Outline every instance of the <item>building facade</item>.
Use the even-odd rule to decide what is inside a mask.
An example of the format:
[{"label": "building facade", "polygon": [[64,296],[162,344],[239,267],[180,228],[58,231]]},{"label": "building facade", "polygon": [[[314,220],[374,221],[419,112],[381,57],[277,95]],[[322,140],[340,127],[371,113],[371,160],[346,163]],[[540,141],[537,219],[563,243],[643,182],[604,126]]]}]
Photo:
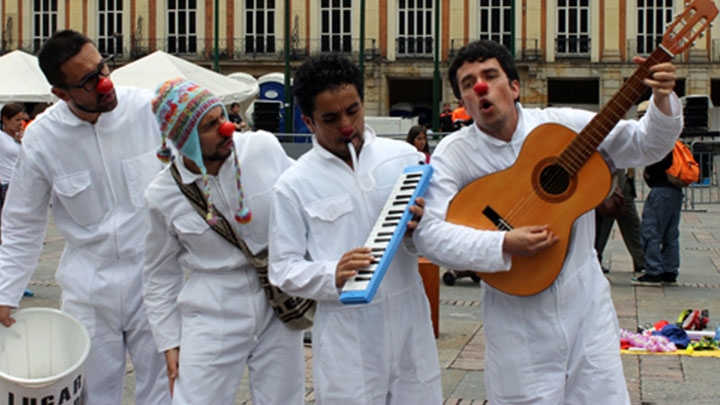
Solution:
[{"label": "building facade", "polygon": [[[504,44],[515,54],[521,77],[521,101],[525,106],[570,105],[597,110],[615,94],[622,84],[637,69],[632,60],[634,55],[647,56],[656,48],[667,26],[685,7],[685,0],[163,0],[0,0],[2,52],[21,48],[33,54],[55,30],[70,28],[83,32],[95,41],[101,52],[115,55],[120,66],[159,49],[209,67],[218,66],[223,74],[241,71],[259,77],[268,73],[284,71],[287,57],[293,69],[307,56],[323,52],[342,52],[358,61],[362,56],[365,75],[366,110],[369,115],[386,115],[416,109],[432,109],[436,48],[441,81],[440,102],[456,103],[446,76],[448,63],[463,44],[478,38],[489,38]],[[720,24],[715,24],[692,48],[675,57],[679,79],[676,91],[681,95],[708,94],[715,105],[720,105]]]}]

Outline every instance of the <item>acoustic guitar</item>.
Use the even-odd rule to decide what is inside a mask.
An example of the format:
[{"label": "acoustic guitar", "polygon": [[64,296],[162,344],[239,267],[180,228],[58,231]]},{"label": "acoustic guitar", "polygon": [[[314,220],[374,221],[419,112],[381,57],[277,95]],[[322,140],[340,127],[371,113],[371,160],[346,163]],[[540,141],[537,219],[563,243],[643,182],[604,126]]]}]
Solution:
[{"label": "acoustic guitar", "polygon": [[622,86],[618,92],[601,109],[579,134],[559,124],[543,124],[534,129],[528,136],[515,163],[507,169],[476,179],[460,190],[449,204],[446,221],[483,230],[507,230],[530,225],[549,224],[553,232],[560,239],[553,246],[531,257],[513,256],[511,270],[498,272],[477,272],[484,282],[505,293],[521,296],[528,296],[541,292],[553,282],[561,271],[568,249],[573,224],[578,217],[597,206],[608,194],[611,184],[611,172],[597,149],[606,136],[631,107],[639,100],[646,88],[642,81],[649,76],[649,68],[653,65],[671,60],[673,56],[689,48],[695,39],[702,34],[719,12],[712,0],[694,0],[673,22],[664,34],[660,45]]}]

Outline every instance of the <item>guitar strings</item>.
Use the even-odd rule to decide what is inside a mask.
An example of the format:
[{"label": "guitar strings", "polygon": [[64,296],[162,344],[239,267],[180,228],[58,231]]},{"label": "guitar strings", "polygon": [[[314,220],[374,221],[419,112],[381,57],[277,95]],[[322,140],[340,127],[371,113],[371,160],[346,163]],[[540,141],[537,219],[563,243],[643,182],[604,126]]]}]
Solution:
[{"label": "guitar strings", "polygon": [[[571,181],[584,166],[585,162],[589,159],[606,136],[617,124],[625,113],[618,113],[618,108],[626,112],[634,102],[640,98],[645,89],[643,79],[649,76],[648,66],[658,63],[659,56],[665,56],[668,60],[672,59],[661,49],[657,49],[636,71],[623,85],[619,92],[595,115],[591,121],[570,143],[556,160],[555,164],[559,165],[566,173],[562,174],[553,174],[547,182],[545,189],[559,188],[565,185],[566,181]],[[529,209],[539,202],[536,193],[532,192],[517,201],[510,209],[504,218],[509,224],[523,224],[532,211]],[[633,94],[634,98],[626,97],[624,90]],[[604,113],[609,110],[610,118]],[[599,133],[600,129],[606,131]],[[569,175],[571,179],[567,180]]]}]

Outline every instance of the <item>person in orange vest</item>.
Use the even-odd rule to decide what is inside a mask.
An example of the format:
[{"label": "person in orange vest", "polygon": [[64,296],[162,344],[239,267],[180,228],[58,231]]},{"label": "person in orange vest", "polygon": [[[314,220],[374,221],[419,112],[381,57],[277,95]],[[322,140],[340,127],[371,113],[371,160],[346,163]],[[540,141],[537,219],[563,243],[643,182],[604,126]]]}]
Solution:
[{"label": "person in orange vest", "polygon": [[452,119],[453,111],[451,108],[450,103],[444,103],[443,108],[441,112],[439,117],[440,131],[445,132],[449,132],[453,131],[453,123]]},{"label": "person in orange vest", "polygon": [[453,130],[457,130],[465,126],[469,126],[473,121],[473,120],[467,113],[464,106],[462,101],[459,102],[459,107],[453,111],[452,116]]}]

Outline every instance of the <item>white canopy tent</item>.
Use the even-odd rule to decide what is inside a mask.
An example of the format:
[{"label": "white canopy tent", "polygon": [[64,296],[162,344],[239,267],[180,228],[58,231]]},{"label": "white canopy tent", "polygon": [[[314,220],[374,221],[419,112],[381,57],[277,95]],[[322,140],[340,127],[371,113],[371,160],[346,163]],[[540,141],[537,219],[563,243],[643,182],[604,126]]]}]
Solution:
[{"label": "white canopy tent", "polygon": [[192,81],[209,90],[219,98],[225,104],[236,102],[241,103],[256,96],[258,89],[240,81],[231,79],[223,75],[185,60],[166,53],[162,51],[157,51],[115,70],[111,74],[111,79],[117,85],[134,86],[154,90],[164,81],[178,77],[182,77]]},{"label": "white canopy tent", "polygon": [[51,92],[52,87],[47,81],[38,64],[37,57],[19,50],[15,50],[0,57],[0,104],[5,104],[13,102],[17,102],[26,103],[30,102],[41,103],[52,103],[58,100]]}]

